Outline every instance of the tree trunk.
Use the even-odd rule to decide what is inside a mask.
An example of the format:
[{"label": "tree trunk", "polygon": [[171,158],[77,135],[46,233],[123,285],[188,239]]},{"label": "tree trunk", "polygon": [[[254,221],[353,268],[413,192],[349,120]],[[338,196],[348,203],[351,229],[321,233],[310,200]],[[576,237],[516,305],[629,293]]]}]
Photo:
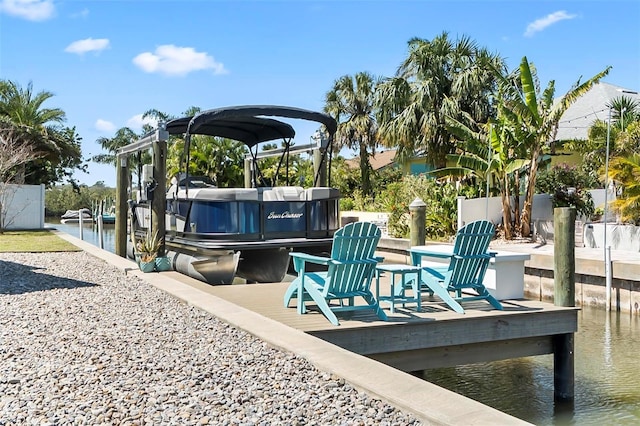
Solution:
[{"label": "tree trunk", "polygon": [[504,236],[505,239],[509,240],[513,238],[512,232],[511,215],[511,209],[508,178],[505,176],[503,183],[504,187],[504,191],[501,191],[502,209],[503,222]]},{"label": "tree trunk", "polygon": [[370,197],[371,193],[370,175],[371,165],[369,161],[368,154],[367,145],[361,140],[359,144],[360,156],[360,164],[362,184],[362,192],[365,197]]},{"label": "tree trunk", "polygon": [[520,217],[521,212],[520,209],[520,202],[519,198],[520,194],[520,175],[519,170],[516,170],[514,178],[514,191],[512,192],[514,195],[514,215],[515,219],[514,228],[516,229],[520,229],[520,222],[521,224]]},{"label": "tree trunk", "polygon": [[531,229],[532,203],[535,190],[535,185],[537,176],[538,160],[540,153],[540,146],[537,146],[533,153],[525,197],[524,205],[521,218],[521,235],[524,237],[531,237]]}]

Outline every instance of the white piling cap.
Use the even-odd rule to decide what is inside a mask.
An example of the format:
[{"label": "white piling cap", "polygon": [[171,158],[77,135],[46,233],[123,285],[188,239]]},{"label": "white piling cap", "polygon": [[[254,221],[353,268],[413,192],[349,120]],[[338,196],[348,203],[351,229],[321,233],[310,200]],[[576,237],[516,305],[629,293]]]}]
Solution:
[{"label": "white piling cap", "polygon": [[417,197],[409,206],[410,210],[411,208],[415,208],[426,207],[426,205],[424,201],[421,198]]}]

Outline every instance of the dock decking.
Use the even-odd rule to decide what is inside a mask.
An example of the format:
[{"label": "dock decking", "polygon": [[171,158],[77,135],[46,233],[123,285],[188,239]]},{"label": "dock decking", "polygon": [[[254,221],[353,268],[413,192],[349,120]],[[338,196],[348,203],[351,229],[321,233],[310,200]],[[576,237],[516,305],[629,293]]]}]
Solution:
[{"label": "dock decking", "polygon": [[311,305],[306,315],[299,315],[292,302],[290,309],[283,307],[282,299],[288,283],[254,284],[236,284],[228,286],[211,286],[174,272],[169,272],[171,278],[298,330],[317,337],[353,352],[367,356],[404,371],[413,371],[519,357],[554,353],[554,336],[571,334],[577,331],[577,308],[557,307],[549,303],[525,300],[503,301],[504,311],[497,311],[484,301],[465,303],[465,314],[455,313],[434,299],[424,298],[422,312],[416,312],[413,305],[396,308],[396,313],[392,314],[385,308],[389,321],[380,321],[373,312],[363,311],[339,314],[340,326],[332,326],[324,316]]}]

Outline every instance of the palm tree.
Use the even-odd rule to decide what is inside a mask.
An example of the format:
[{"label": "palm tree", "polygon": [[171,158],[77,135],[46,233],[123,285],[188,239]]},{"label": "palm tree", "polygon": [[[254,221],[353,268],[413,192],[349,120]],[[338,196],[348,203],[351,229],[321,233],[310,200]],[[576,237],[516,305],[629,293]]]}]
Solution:
[{"label": "palm tree", "polygon": [[[117,167],[117,151],[121,148],[137,140],[140,136],[128,127],[123,127],[117,130],[113,138],[100,137],[96,141],[107,153],[98,154],[91,157],[91,161],[103,164],[111,164]],[[151,158],[149,152],[139,152],[137,156],[129,156],[129,162],[130,170],[134,170],[139,182],[140,182],[142,172],[140,168],[142,164],[149,163]]]},{"label": "palm tree", "polygon": [[54,96],[51,92],[43,91],[34,94],[32,81],[23,89],[18,83],[8,80],[0,80],[0,115],[22,129],[23,136],[30,135],[24,141],[33,145],[32,151],[39,154],[39,158],[23,165],[23,171],[24,183],[42,183],[49,184],[65,177],[70,177],[73,169],[82,169],[81,159],[80,139],[73,128],[62,126],[66,119],[64,111],[58,108],[44,108],[43,104]]},{"label": "palm tree", "polygon": [[374,153],[378,143],[376,135],[378,129],[375,117],[374,103],[375,79],[372,75],[366,72],[359,72],[353,76],[345,75],[335,81],[332,89],[326,94],[324,110],[335,118],[338,123],[338,129],[336,134],[337,148],[347,147],[353,149],[358,149],[362,182],[362,191],[364,196],[370,196],[372,191],[371,186],[371,165],[369,161],[369,155]]},{"label": "palm tree", "polygon": [[226,138],[198,135],[194,135],[191,142],[193,152],[190,159],[189,174],[209,176],[219,187],[234,187],[243,186],[244,182],[244,155],[247,151],[243,143]]},{"label": "palm tree", "polygon": [[43,108],[42,104],[54,96],[51,92],[42,91],[34,95],[32,82],[29,82],[26,89],[22,89],[18,84],[12,81],[2,81],[0,95],[0,114],[7,116],[16,124],[37,128],[47,131],[51,125],[63,123],[66,119],[64,111],[58,108]]},{"label": "palm tree", "polygon": [[622,221],[632,221],[637,224],[640,222],[640,153],[635,153],[628,156],[618,156],[611,159],[608,177],[622,187],[622,196],[612,202],[612,206],[620,213]]},{"label": "palm tree", "polygon": [[485,123],[494,113],[491,97],[497,82],[496,74],[504,73],[504,62],[501,57],[477,46],[469,37],[464,36],[454,41],[450,40],[447,33],[443,32],[431,41],[417,38],[409,40],[409,54],[398,70],[395,77],[387,79],[378,86],[376,101],[379,113],[380,133],[382,141],[386,146],[397,146],[399,159],[406,159],[417,153],[424,155],[428,166],[442,167],[446,166],[446,155],[455,151],[455,142],[446,125],[447,116],[459,120],[464,112],[469,114],[475,123]]},{"label": "palm tree", "polygon": [[526,56],[522,59],[518,70],[502,80],[505,98],[500,100],[501,107],[498,112],[499,117],[510,126],[517,135],[517,139],[527,150],[530,163],[524,204],[521,219],[521,236],[528,237],[531,233],[531,220],[532,204],[538,168],[543,150],[547,144],[554,140],[557,132],[559,120],[567,108],[602,78],[607,75],[611,67],[607,68],[582,84],[579,79],[567,93],[557,100],[554,99],[555,89],[555,81],[550,81],[544,91],[540,93],[540,86],[535,67],[530,64]]},{"label": "palm tree", "polygon": [[138,135],[133,130],[128,127],[123,127],[117,130],[113,138],[100,137],[96,141],[96,143],[100,144],[103,150],[107,150],[107,154],[99,154],[92,157],[91,160],[98,163],[105,164],[111,164],[116,165],[117,159],[117,151],[121,148],[133,142],[138,139]]},{"label": "palm tree", "polygon": [[627,125],[628,125],[634,121],[640,120],[640,103],[636,100],[626,96],[618,96],[620,97],[613,98],[606,106],[612,110],[612,117],[616,127],[623,131],[625,131]]}]

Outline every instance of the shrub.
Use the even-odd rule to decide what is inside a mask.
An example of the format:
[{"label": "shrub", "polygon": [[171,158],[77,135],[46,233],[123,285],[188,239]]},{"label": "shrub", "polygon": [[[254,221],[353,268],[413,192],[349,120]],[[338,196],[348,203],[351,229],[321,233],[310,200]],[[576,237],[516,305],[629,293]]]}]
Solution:
[{"label": "shrub", "polygon": [[409,206],[416,198],[420,198],[426,203],[426,218],[425,231],[427,238],[439,240],[446,239],[455,234],[457,226],[457,191],[454,185],[447,183],[439,183],[422,175],[418,176],[406,176],[399,182],[389,184],[386,189],[379,194],[376,199],[376,208],[389,213],[389,221],[388,226],[389,234],[395,237],[408,238],[410,233]]},{"label": "shrub", "polygon": [[553,207],[575,207],[578,215],[589,217],[594,213],[594,204],[591,195],[587,190],[589,188],[597,187],[598,183],[586,172],[576,167],[565,164],[561,164],[553,167],[547,171],[542,171],[538,177],[536,183],[536,190],[541,193],[547,193],[552,195],[552,203]]}]

